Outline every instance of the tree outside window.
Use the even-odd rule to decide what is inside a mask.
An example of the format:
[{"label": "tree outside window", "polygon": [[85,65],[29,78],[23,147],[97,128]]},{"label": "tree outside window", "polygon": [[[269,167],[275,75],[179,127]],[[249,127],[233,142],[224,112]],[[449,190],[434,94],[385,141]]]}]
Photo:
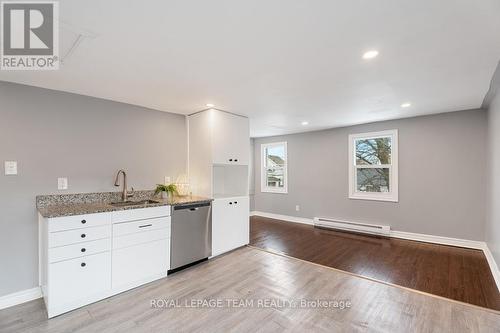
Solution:
[{"label": "tree outside window", "polygon": [[388,131],[373,133],[356,134],[350,136],[350,198],[357,199],[396,201],[398,200],[397,167],[397,130]]}]

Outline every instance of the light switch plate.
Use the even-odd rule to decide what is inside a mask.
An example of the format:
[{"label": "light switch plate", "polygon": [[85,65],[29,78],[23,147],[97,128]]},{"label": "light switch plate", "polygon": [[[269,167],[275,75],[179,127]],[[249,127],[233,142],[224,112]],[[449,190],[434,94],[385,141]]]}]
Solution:
[{"label": "light switch plate", "polygon": [[5,175],[16,175],[18,174],[17,165],[17,161],[5,161],[4,163]]},{"label": "light switch plate", "polygon": [[58,178],[58,190],[67,190],[68,188],[68,179],[66,178]]},{"label": "light switch plate", "polygon": [[164,179],[164,184],[170,184],[171,178],[169,176],[165,176]]}]

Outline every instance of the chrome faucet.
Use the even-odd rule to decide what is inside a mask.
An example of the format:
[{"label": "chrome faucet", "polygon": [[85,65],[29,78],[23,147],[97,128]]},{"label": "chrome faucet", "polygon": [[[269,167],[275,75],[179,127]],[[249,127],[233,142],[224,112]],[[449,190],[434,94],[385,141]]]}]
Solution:
[{"label": "chrome faucet", "polygon": [[134,194],[134,190],[132,186],[132,191],[129,193],[127,189],[127,176],[125,171],[123,170],[119,170],[116,176],[114,187],[115,185],[116,187],[120,186],[119,181],[119,177],[122,172],[123,176],[123,186],[122,199],[124,202],[127,201],[128,198],[133,196]]}]

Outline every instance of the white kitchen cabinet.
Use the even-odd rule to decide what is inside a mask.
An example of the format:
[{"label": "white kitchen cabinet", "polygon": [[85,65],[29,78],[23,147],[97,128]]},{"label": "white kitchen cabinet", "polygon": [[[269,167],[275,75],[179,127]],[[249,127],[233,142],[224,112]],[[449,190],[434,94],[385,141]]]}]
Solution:
[{"label": "white kitchen cabinet", "polygon": [[[248,118],[217,110],[207,110],[192,115],[188,117],[189,135],[189,171],[191,188],[194,194],[207,197],[213,197],[213,171],[212,169],[214,165],[233,166],[248,166],[250,153],[249,123]],[[240,195],[248,195],[248,187],[247,180],[242,179],[246,189],[245,193],[237,193]]]},{"label": "white kitchen cabinet", "polygon": [[111,253],[108,251],[101,253],[75,259],[68,260],[50,264],[49,268],[50,284],[49,288],[50,296],[49,302],[52,306],[48,310],[50,314],[61,312],[66,312],[65,309],[76,305],[80,302],[92,302],[100,299],[101,294],[111,290]]},{"label": "white kitchen cabinet", "polygon": [[113,249],[118,249],[138,245],[149,242],[151,242],[163,239],[170,238],[170,228],[171,227],[157,230],[147,230],[143,232],[131,234],[124,235],[119,237],[115,236],[113,238]]},{"label": "white kitchen cabinet", "polygon": [[111,249],[111,242],[107,239],[101,239],[93,241],[89,241],[82,244],[80,243],[63,246],[55,247],[48,249],[48,262],[51,263],[82,257],[94,254],[105,252],[109,252]]},{"label": "white kitchen cabinet", "polygon": [[112,214],[108,212],[103,213],[99,213],[83,215],[79,215],[59,217],[51,220],[51,222],[48,226],[51,233],[55,232],[79,229],[93,227],[105,226],[111,224]]},{"label": "white kitchen cabinet", "polygon": [[246,195],[239,197],[235,197],[215,199],[213,203],[212,236],[212,254],[215,256],[245,245],[249,243],[249,199]]},{"label": "white kitchen cabinet", "polygon": [[212,225],[212,255],[215,256],[249,243],[249,198],[248,194],[250,150],[249,122],[248,118],[222,111],[211,109],[194,114],[188,117],[189,137],[189,166],[190,184],[193,194],[213,198]]},{"label": "white kitchen cabinet", "polygon": [[170,206],[155,207],[66,217],[46,218],[40,217],[40,276],[42,290],[49,318],[66,312],[166,276],[170,265]]},{"label": "white kitchen cabinet", "polygon": [[100,239],[107,239],[111,237],[111,227],[107,225],[99,226],[80,229],[70,230],[57,232],[53,232],[49,233],[49,242],[51,245],[51,247],[55,247],[69,245],[79,243],[83,243]]},{"label": "white kitchen cabinet", "polygon": [[244,117],[234,115],[229,113],[217,111],[212,114],[212,140],[213,164],[247,165],[249,162],[249,130],[248,119]]},{"label": "white kitchen cabinet", "polygon": [[157,279],[166,276],[168,270],[170,266],[170,239],[166,238],[158,240],[119,249],[113,250],[112,263],[112,287],[114,291],[119,292],[130,289]]},{"label": "white kitchen cabinet", "polygon": [[166,276],[167,272],[170,267],[170,237],[171,217],[162,217],[160,218],[147,219],[136,221],[131,221],[113,224],[113,243],[112,266],[112,289],[117,292],[123,291],[154,280],[161,277]]},{"label": "white kitchen cabinet", "polygon": [[[130,234],[139,234],[143,232],[161,229],[170,229],[170,217],[162,217],[158,218],[149,218],[143,219],[136,221],[122,222],[113,224],[113,236],[115,240],[118,237],[124,236]],[[161,232],[157,233],[164,238],[170,235],[168,230],[166,233]]]}]

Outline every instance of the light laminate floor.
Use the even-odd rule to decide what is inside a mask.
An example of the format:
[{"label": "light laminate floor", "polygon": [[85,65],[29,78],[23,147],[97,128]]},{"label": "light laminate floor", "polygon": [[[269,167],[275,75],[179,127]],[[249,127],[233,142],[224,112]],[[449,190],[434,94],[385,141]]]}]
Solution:
[{"label": "light laminate floor", "polygon": [[[0,311],[0,332],[187,332],[277,332],[284,331],[311,332],[354,331],[401,332],[500,332],[500,313],[493,311],[455,302],[368,280],[307,262],[270,253],[257,249],[246,247],[142,287],[54,318],[47,321],[43,302],[38,300]],[[246,300],[249,306],[254,301],[253,306],[245,307],[225,307],[218,308],[202,307],[157,309],[151,307],[151,299],[176,300],[180,306],[191,305],[198,300]],[[287,306],[276,301],[296,301],[298,306],[302,300],[349,300],[352,306],[343,310],[336,308],[306,308]]]}]

